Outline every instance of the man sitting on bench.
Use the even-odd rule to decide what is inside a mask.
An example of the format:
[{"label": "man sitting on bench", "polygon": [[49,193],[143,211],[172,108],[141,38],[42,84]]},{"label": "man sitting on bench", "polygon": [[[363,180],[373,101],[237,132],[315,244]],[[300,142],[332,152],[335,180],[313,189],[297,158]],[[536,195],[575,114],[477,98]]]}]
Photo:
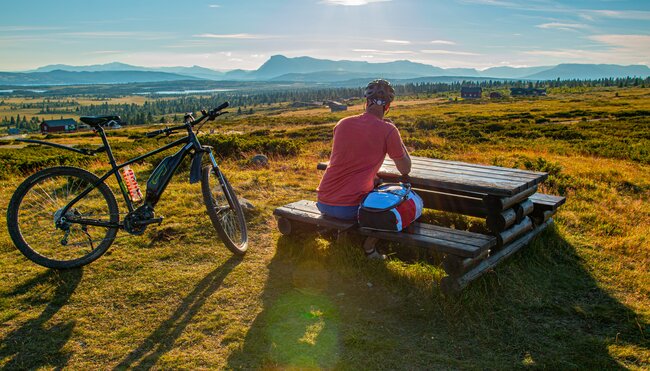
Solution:
[{"label": "man sitting on bench", "polygon": [[[384,160],[386,153],[391,158],[402,175],[407,175],[411,169],[411,161],[398,130],[390,120],[384,118],[395,96],[394,89],[387,80],[372,80],[365,89],[366,107],[364,114],[344,118],[338,122],[334,129],[333,144],[329,164],[317,189],[318,195],[317,207],[323,215],[346,220],[356,220],[360,202],[375,186],[376,175]],[[376,239],[369,238],[363,246],[369,258],[380,259],[385,258],[374,249]]]}]

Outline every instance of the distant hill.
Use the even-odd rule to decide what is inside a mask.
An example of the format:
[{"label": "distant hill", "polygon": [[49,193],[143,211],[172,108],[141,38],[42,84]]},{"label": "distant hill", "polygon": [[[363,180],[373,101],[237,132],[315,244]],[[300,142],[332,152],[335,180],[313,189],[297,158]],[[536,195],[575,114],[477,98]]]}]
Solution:
[{"label": "distant hill", "polygon": [[590,79],[626,77],[645,77],[650,76],[650,67],[643,65],[633,65],[625,66],[609,64],[561,64],[551,68],[525,77],[528,79],[536,80],[571,79]]},{"label": "distant hill", "polygon": [[198,66],[186,67],[144,67],[115,62],[106,64],[83,66],[74,66],[58,64],[41,67],[35,70],[22,73],[0,73],[0,84],[12,85],[120,83],[164,81],[191,79],[222,81],[297,82],[310,83],[342,83],[346,85],[353,81],[380,77],[392,80],[401,80],[427,81],[426,78],[444,77],[443,81],[460,81],[474,78],[482,80],[520,79],[525,80],[584,79],[612,78],[632,76],[645,77],[650,76],[650,67],[643,65],[624,66],[608,64],[561,64],[556,66],[516,67],[493,67],[481,71],[471,68],[442,68],[430,65],[403,60],[380,63],[372,63],[361,61],[319,59],[305,56],[291,58],[281,55],[274,55],[256,70],[244,70],[238,69],[224,72]]},{"label": "distant hill", "polygon": [[494,67],[490,68],[480,71],[480,76],[489,76],[497,78],[524,78],[530,75],[553,68],[554,66],[521,67],[516,67],[502,66],[500,67]]},{"label": "distant hill", "polygon": [[440,75],[445,71],[441,68],[429,65],[402,60],[398,61],[382,63],[371,63],[363,61],[351,61],[345,60],[337,61],[304,57],[288,58],[281,55],[273,56],[257,70],[253,72],[251,77],[260,80],[275,78],[279,76],[294,73],[302,74],[329,71],[335,71],[353,73],[361,73],[367,75],[393,75],[398,74],[411,77]]},{"label": "distant hill", "polygon": [[131,71],[154,72],[163,72],[188,76],[202,79],[215,80],[222,79],[226,73],[198,66],[186,67],[147,67],[137,66],[116,62],[111,63],[95,65],[81,66],[74,66],[62,64],[57,64],[40,67],[32,71],[26,71],[27,73],[36,72],[51,72],[57,70],[72,72],[82,72]]},{"label": "distant hill", "polygon": [[55,70],[48,72],[14,73],[0,72],[0,84],[7,85],[60,85],[83,84],[113,84],[137,82],[150,82],[165,81],[188,80],[196,80],[197,78],[189,76],[162,72],[138,71],[108,71],[86,72],[75,72],[60,70]]}]

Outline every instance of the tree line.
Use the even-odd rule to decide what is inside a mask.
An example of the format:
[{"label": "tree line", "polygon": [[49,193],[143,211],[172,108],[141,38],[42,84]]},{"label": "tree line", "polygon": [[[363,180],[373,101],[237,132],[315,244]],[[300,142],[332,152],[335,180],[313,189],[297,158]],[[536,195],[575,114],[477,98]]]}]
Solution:
[{"label": "tree line", "polygon": [[[253,114],[257,108],[279,103],[310,102],[320,102],[330,100],[359,99],[363,98],[363,87],[321,87],[317,88],[300,88],[254,91],[256,90],[219,92],[208,96],[199,96],[185,95],[147,101],[143,104],[127,103],[111,104],[106,101],[98,104],[82,105],[73,100],[61,101],[46,99],[40,102],[30,103],[11,104],[10,109],[31,108],[40,108],[39,114],[72,114],[80,116],[105,115],[119,115],[126,124],[137,125],[165,122],[166,118],[177,123],[185,112],[193,112],[201,108],[209,108],[228,100],[232,107],[237,107],[236,114]],[[650,87],[650,78],[628,78],[609,78],[586,80],[513,81],[494,80],[482,81],[436,82],[418,82],[395,84],[396,93],[400,96],[408,96],[459,92],[462,86],[478,86],[488,90],[499,90],[517,87],[546,88],[628,87]],[[33,116],[28,122],[25,117],[4,117],[0,125],[31,131],[38,129],[39,119]]]}]

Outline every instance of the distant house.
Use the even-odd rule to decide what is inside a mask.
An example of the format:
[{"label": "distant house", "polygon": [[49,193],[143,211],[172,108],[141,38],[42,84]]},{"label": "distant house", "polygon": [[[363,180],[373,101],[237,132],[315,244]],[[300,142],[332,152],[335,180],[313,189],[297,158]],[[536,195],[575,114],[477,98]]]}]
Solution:
[{"label": "distant house", "polygon": [[348,107],[348,106],[339,102],[333,101],[327,101],[322,104],[329,106],[332,112],[346,111]]},{"label": "distant house", "polygon": [[61,120],[47,120],[43,121],[40,125],[40,129],[42,133],[67,132],[72,132],[77,130],[77,122],[72,119],[63,119]]},{"label": "distant house", "polygon": [[511,88],[511,96],[547,96],[546,89],[530,88],[529,88]]},{"label": "distant house", "polygon": [[490,99],[499,99],[503,98],[503,95],[499,92],[491,92],[489,96]]},{"label": "distant house", "polygon": [[465,86],[461,87],[461,98],[468,99],[474,99],[481,98],[482,96],[482,88],[480,87],[476,87]]}]

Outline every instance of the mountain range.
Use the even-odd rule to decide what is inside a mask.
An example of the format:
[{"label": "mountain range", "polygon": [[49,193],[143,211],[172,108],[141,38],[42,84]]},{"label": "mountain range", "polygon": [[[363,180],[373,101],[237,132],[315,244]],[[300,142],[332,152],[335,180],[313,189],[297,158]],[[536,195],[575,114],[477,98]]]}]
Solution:
[{"label": "mountain range", "polygon": [[628,77],[650,77],[650,68],[645,65],[633,65],[625,66],[609,64],[561,64],[553,66],[521,67],[496,67],[480,70],[469,68],[442,68],[430,65],[403,60],[381,63],[341,60],[337,61],[307,57],[290,58],[276,54],[256,70],[242,70],[218,71],[198,66],[186,67],[149,67],[135,66],[117,62],[99,65],[77,66],[59,64],[43,66],[31,71],[19,72],[0,72],[0,85],[42,85],[105,84],[189,80],[240,81],[256,81],[322,83],[343,83],[361,79],[365,80],[380,77],[395,80],[421,80],[436,77],[435,81],[459,81],[463,79],[475,81],[501,79],[542,80],[567,79],[588,79]]}]

